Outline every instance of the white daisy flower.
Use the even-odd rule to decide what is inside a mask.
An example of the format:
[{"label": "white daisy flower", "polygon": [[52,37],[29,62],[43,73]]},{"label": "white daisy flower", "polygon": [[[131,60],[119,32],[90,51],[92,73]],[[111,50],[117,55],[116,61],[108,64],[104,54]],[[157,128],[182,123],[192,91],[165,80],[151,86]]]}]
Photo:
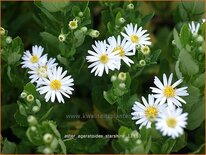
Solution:
[{"label": "white daisy flower", "polygon": [[40,46],[34,45],[36,46],[32,46],[32,55],[28,50],[24,52],[24,54],[22,58],[23,60],[24,61],[20,63],[23,64],[22,67],[23,68],[29,68],[33,66],[35,66],[39,63],[37,62],[43,61],[47,61],[47,54],[43,55],[42,54],[42,53],[44,49],[45,48],[43,48]]},{"label": "white daisy flower", "polygon": [[32,75],[28,78],[30,78],[32,83],[36,82],[37,83],[37,87],[39,87],[39,83],[41,83],[40,80],[41,82],[43,78],[47,78],[48,76],[48,72],[52,70],[54,66],[55,68],[57,65],[57,63],[55,63],[55,59],[51,58],[47,61],[40,61],[37,66],[31,66],[30,68],[31,70],[27,72]]},{"label": "white daisy flower", "polygon": [[51,102],[54,102],[56,97],[59,103],[63,102],[64,104],[64,100],[62,96],[62,95],[68,97],[66,98],[70,98],[70,94],[71,95],[73,90],[74,90],[71,86],[75,85],[73,83],[74,79],[70,76],[65,76],[67,73],[67,71],[64,71],[62,74],[62,67],[54,67],[51,72],[48,72],[48,79],[44,78],[40,84],[41,86],[38,88],[36,89],[38,90],[40,94],[46,94],[45,97],[46,102],[48,102],[51,98]]},{"label": "white daisy flower", "polygon": [[132,48],[131,44],[128,42],[127,42],[125,38],[122,41],[120,36],[120,34],[117,38],[116,40],[114,36],[108,38],[109,45],[112,47],[113,51],[114,52],[119,51],[118,54],[123,61],[129,66],[132,66],[129,64],[133,64],[134,62],[126,56],[131,56],[135,54],[131,52]]},{"label": "white daisy flower", "polygon": [[153,96],[158,99],[156,100],[161,104],[165,103],[167,101],[169,107],[171,107],[173,104],[179,107],[179,106],[183,106],[182,105],[180,102],[187,104],[186,103],[180,96],[187,96],[189,95],[186,89],[188,87],[176,88],[183,80],[181,79],[177,81],[173,84],[172,83],[173,74],[170,74],[168,81],[166,75],[167,74],[163,74],[163,83],[160,81],[158,77],[155,77],[154,82],[154,83],[157,87],[158,88],[153,87],[149,87],[151,88],[153,93],[157,93]]},{"label": "white daisy flower", "polygon": [[125,28],[126,34],[122,32],[121,33],[124,37],[124,38],[130,42],[133,48],[133,50],[134,54],[136,50],[136,46],[139,45],[151,45],[149,34],[144,34],[148,31],[147,30],[143,30],[142,27],[141,27],[137,29],[137,25],[136,23],[134,27],[132,23],[129,24],[127,24]]},{"label": "white daisy flower", "polygon": [[165,109],[165,105],[161,105],[156,101],[154,100],[154,96],[152,95],[148,95],[148,103],[144,97],[142,97],[143,104],[139,102],[135,102],[132,109],[135,111],[131,113],[132,117],[133,115],[132,120],[137,120],[136,123],[137,124],[141,124],[139,128],[142,128],[142,126],[146,126],[146,128],[151,128],[152,121],[153,122],[154,122],[159,114],[160,113]]},{"label": "white daisy flower", "polygon": [[105,71],[107,75],[109,72],[109,70],[113,70],[118,69],[119,71],[120,65],[120,58],[118,54],[117,56],[118,51],[114,52],[111,51],[113,51],[112,47],[107,45],[106,42],[107,41],[95,41],[95,45],[92,45],[94,51],[88,50],[88,52],[90,55],[86,57],[87,61],[92,64],[88,66],[88,68],[92,68],[91,73],[95,72],[95,76],[98,75],[98,76],[102,76],[104,71]]},{"label": "white daisy flower", "polygon": [[192,33],[193,34],[197,34],[200,27],[200,23],[197,23],[196,26],[193,20],[189,25],[190,30]]},{"label": "white daisy flower", "polygon": [[169,109],[169,107],[163,112],[159,114],[158,118],[156,120],[156,129],[161,131],[163,135],[163,136],[167,136],[165,135],[172,137],[174,139],[178,137],[183,134],[184,130],[182,129],[185,128],[187,124],[187,119],[188,113],[182,113],[183,110],[181,108],[177,108],[176,110],[175,106],[173,106],[171,107]]}]

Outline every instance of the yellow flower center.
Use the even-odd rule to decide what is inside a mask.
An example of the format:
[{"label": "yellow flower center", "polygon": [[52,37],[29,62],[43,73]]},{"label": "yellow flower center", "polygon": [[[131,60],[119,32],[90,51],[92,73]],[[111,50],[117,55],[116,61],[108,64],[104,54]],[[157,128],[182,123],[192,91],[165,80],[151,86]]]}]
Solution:
[{"label": "yellow flower center", "polygon": [[120,51],[118,53],[122,58],[125,54],[125,53],[124,49],[120,46],[115,47],[117,48],[114,48],[114,50],[112,52]]},{"label": "yellow flower center", "polygon": [[69,23],[69,27],[72,29],[76,29],[78,26],[78,24],[76,20],[71,21]]},{"label": "yellow flower center", "polygon": [[132,43],[136,43],[139,42],[139,37],[136,35],[131,35],[130,38],[132,42]]},{"label": "yellow flower center", "polygon": [[31,62],[33,63],[37,63],[39,59],[40,58],[36,55],[33,55],[30,59]]},{"label": "yellow flower center", "polygon": [[61,83],[59,80],[53,80],[50,85],[53,90],[59,90],[60,89],[62,84]]},{"label": "yellow flower center", "polygon": [[164,94],[167,98],[172,97],[176,96],[175,95],[175,89],[174,91],[173,87],[169,86],[166,86],[163,92]]},{"label": "yellow flower center", "polygon": [[157,116],[158,112],[157,108],[153,106],[149,106],[145,111],[145,115],[147,118],[148,119],[151,121],[155,121],[154,120]]},{"label": "yellow flower center", "polygon": [[174,118],[168,118],[166,121],[166,122],[168,126],[168,127],[173,128],[177,125],[177,120]]},{"label": "yellow flower center", "polygon": [[100,62],[103,62],[101,63],[106,64],[108,62],[109,58],[106,54],[102,54],[100,57]]},{"label": "yellow flower center", "polygon": [[38,72],[38,76],[39,75],[42,77],[46,78],[47,76],[47,66],[43,66],[39,67],[37,71]]}]

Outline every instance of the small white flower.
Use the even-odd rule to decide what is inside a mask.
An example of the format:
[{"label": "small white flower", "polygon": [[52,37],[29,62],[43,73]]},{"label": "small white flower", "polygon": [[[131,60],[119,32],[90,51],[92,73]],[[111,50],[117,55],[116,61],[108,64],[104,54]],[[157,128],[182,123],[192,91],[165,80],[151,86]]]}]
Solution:
[{"label": "small white flower", "polygon": [[119,51],[118,54],[123,61],[129,66],[132,66],[129,64],[133,64],[134,62],[126,56],[131,56],[135,54],[131,52],[132,48],[131,43],[127,42],[126,39],[121,40],[120,34],[117,38],[116,40],[114,36],[108,38],[109,45],[111,46],[113,50],[112,51],[114,52]]},{"label": "small white flower", "polygon": [[204,23],[206,20],[204,19],[202,19],[202,23]]},{"label": "small white flower", "polygon": [[40,94],[45,94],[46,92],[45,99],[47,103],[51,98],[51,102],[54,102],[56,97],[59,103],[63,102],[64,104],[64,100],[62,96],[62,95],[68,97],[66,98],[70,98],[70,94],[71,95],[73,90],[74,90],[71,86],[75,85],[73,83],[74,79],[70,76],[65,76],[67,73],[67,71],[64,71],[62,74],[62,67],[54,67],[51,72],[48,72],[48,79],[44,78],[40,84],[41,86],[36,90],[38,90]]},{"label": "small white flower", "polygon": [[187,96],[189,95],[186,89],[188,87],[176,88],[182,81],[182,79],[181,79],[177,81],[173,84],[172,85],[173,74],[170,74],[168,81],[166,75],[167,74],[163,74],[163,83],[160,81],[158,77],[155,77],[154,82],[154,83],[157,87],[158,88],[153,87],[149,87],[151,88],[153,93],[157,93],[154,96],[160,103],[161,104],[165,103],[167,101],[169,107],[171,107],[173,104],[179,107],[179,106],[183,106],[182,105],[180,102],[187,104],[186,103],[180,96]]},{"label": "small white flower", "polygon": [[192,33],[193,34],[197,34],[200,26],[200,23],[197,23],[196,26],[193,20],[190,25],[189,23],[189,27]]},{"label": "small white flower", "polygon": [[70,21],[68,25],[71,30],[73,30],[77,28],[78,26],[78,20],[76,19],[72,19],[74,20]]},{"label": "small white flower", "polygon": [[28,50],[24,52],[24,54],[22,58],[23,60],[23,62],[21,62],[22,66],[22,68],[29,68],[33,66],[35,66],[41,61],[47,61],[47,54],[46,54],[42,56],[42,54],[43,50],[45,49],[40,46],[34,45],[36,46],[32,46],[32,55]]},{"label": "small white flower", "polygon": [[137,120],[136,123],[137,124],[141,124],[139,128],[142,128],[142,126],[146,126],[146,128],[151,128],[152,121],[153,122],[154,122],[159,114],[160,113],[165,109],[165,105],[161,105],[156,101],[154,99],[153,95],[148,95],[148,103],[144,97],[142,97],[143,104],[139,102],[136,101],[132,109],[135,111],[131,113],[132,117],[133,115],[132,120]]},{"label": "small white flower", "polygon": [[137,29],[137,25],[136,23],[134,27],[132,23],[129,24],[127,24],[125,28],[126,34],[122,32],[121,33],[125,38],[126,39],[130,42],[133,48],[133,50],[134,54],[136,50],[136,46],[139,45],[151,45],[149,34],[146,34],[147,30],[143,30],[142,27],[141,27]]},{"label": "small white flower", "polygon": [[98,75],[98,76],[102,76],[104,71],[105,71],[107,75],[109,72],[109,70],[113,70],[121,68],[120,67],[120,58],[117,54],[118,50],[117,52],[111,52],[113,51],[112,47],[107,45],[106,42],[107,41],[95,41],[95,45],[92,45],[94,51],[88,50],[88,52],[90,55],[86,57],[87,61],[92,64],[88,66],[88,68],[92,68],[91,73],[95,72],[95,76]]},{"label": "small white flower", "polygon": [[41,83],[40,80],[41,82],[43,78],[47,78],[48,76],[48,72],[52,70],[52,68],[57,66],[57,63],[55,63],[55,59],[51,58],[47,61],[44,61],[46,60],[39,62],[37,66],[34,66],[30,67],[31,70],[27,72],[32,75],[28,78],[30,78],[32,83],[36,82],[37,83],[37,87],[39,87],[39,83]]},{"label": "small white flower", "polygon": [[182,129],[185,128],[187,124],[187,119],[188,113],[182,113],[183,110],[181,108],[177,108],[176,110],[175,106],[171,106],[173,107],[167,107],[165,111],[160,114],[156,120],[156,129],[161,131],[164,137],[165,135],[170,136],[174,139],[178,137],[183,134],[184,130]]}]

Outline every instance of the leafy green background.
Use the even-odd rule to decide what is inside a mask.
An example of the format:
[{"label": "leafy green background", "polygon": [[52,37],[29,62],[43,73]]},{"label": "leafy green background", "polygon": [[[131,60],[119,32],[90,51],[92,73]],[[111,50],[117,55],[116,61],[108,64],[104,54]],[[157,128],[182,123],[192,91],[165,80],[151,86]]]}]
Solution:
[{"label": "leafy green background", "polygon": [[[67,149],[67,153],[172,153],[203,153],[205,144],[204,103],[204,69],[205,63],[204,42],[197,42],[197,40],[189,31],[188,24],[191,20],[200,22],[203,17],[205,4],[204,2],[134,2],[134,9],[130,10],[126,7],[130,2],[81,2],[43,3],[39,2],[1,2],[2,16],[2,27],[8,31],[8,35],[14,39],[9,46],[5,41],[6,38],[2,37],[2,59],[2,75],[1,92],[2,128],[1,132],[3,148],[1,153],[32,153],[41,152],[41,147],[37,148],[42,142],[31,138],[32,134],[29,129],[21,106],[25,101],[19,100],[19,96],[23,90],[32,91],[32,86],[25,86],[29,81],[26,71],[20,67],[21,57],[25,49],[31,49],[32,45],[38,44],[43,46],[50,57],[56,57],[59,64],[66,69],[72,74],[75,80],[75,91],[70,100],[66,100],[66,104],[48,104],[44,102],[42,96],[39,98],[41,101],[41,109],[36,116],[40,120],[39,125],[43,131],[47,130],[54,134],[57,133],[56,137],[60,146],[57,150],[64,153]],[[140,131],[131,117],[127,118],[110,119],[102,118],[97,119],[79,118],[67,118],[67,115],[102,114],[125,114],[130,115],[132,106],[135,100],[139,100],[142,95],[146,96],[150,92],[149,88],[153,83],[153,79],[154,75],[161,77],[163,73],[169,74],[173,72],[176,76],[175,80],[184,76],[184,81],[183,85],[187,85],[190,96],[184,99],[188,102],[183,109],[189,113],[188,125],[184,135],[175,140],[166,137],[162,137],[154,128],[147,130],[143,127]],[[149,31],[153,44],[150,57],[147,59],[140,55],[134,60],[137,65],[140,59],[144,58],[148,64],[144,67],[135,65],[130,68],[123,66],[121,71],[127,72],[126,90],[117,90],[118,82],[111,83],[110,78],[112,74],[100,78],[90,74],[85,59],[88,50],[95,39],[79,30],[74,33],[68,30],[68,22],[78,15],[79,11],[83,12],[79,29],[84,26],[88,27],[88,32],[94,29],[100,31],[100,36],[96,39],[104,39],[112,35],[117,36],[126,24],[132,22],[142,26]],[[117,134],[125,136],[118,139],[63,139],[66,134]],[[58,41],[58,36],[61,32],[70,34],[68,38],[64,43]],[[128,142],[126,137],[133,134],[141,134],[140,138],[132,139]],[[199,34],[205,37],[205,23],[200,28]],[[126,22],[124,24],[120,24],[118,19],[121,17],[125,18]],[[51,119],[57,123],[46,121]],[[47,125],[51,124],[52,128]],[[25,134],[27,130],[27,137]]]}]

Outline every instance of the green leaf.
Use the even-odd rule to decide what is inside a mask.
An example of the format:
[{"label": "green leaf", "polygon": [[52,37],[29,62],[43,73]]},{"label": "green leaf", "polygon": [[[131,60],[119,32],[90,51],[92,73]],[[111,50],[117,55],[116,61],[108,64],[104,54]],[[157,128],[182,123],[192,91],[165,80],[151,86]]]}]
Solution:
[{"label": "green leaf", "polygon": [[25,116],[21,115],[19,111],[17,111],[14,115],[14,117],[17,123],[21,126],[28,126],[27,119]]},{"label": "green leaf", "polygon": [[12,52],[14,53],[10,53],[8,57],[8,63],[9,65],[13,65],[20,60],[21,56],[21,55],[16,52]]},{"label": "green leaf", "polygon": [[181,42],[184,47],[188,44],[190,43],[191,39],[191,33],[189,29],[188,25],[183,25],[180,32],[180,38]]},{"label": "green leaf", "polygon": [[39,120],[40,122],[47,119],[47,118],[51,113],[53,109],[53,107],[51,107]]},{"label": "green leaf", "polygon": [[38,91],[37,93],[35,85],[31,83],[27,83],[24,87],[24,90],[29,94],[27,95],[31,94],[36,98],[38,94]]},{"label": "green leaf", "polygon": [[57,37],[47,32],[41,32],[40,35],[47,43],[53,47],[57,48],[57,46],[59,43],[59,41]]},{"label": "green leaf", "polygon": [[177,140],[175,145],[172,150],[172,152],[177,152],[183,148],[187,145],[187,142],[185,134],[182,135],[182,136],[177,139],[175,140]]},{"label": "green leaf", "polygon": [[169,138],[171,139],[167,139],[163,145],[161,149],[161,153],[167,154],[171,152],[176,142],[176,140]]},{"label": "green leaf", "polygon": [[152,51],[151,62],[157,62],[158,59],[161,53],[161,52],[160,48],[159,50],[157,50],[153,52]]},{"label": "green leaf", "polygon": [[105,91],[104,90],[103,95],[105,99],[105,100],[111,104],[114,104],[116,101],[116,97],[114,95],[112,90],[108,90],[110,91]]},{"label": "green leaf", "polygon": [[38,146],[43,145],[43,141],[42,138],[43,138],[40,132],[38,130],[37,132],[38,128],[36,131],[34,131],[30,128],[32,127],[29,127],[26,132],[26,135],[30,142],[35,145]]},{"label": "green leaf", "polygon": [[183,76],[180,70],[180,61],[178,61],[180,60],[176,61],[175,67],[175,71],[178,78],[178,79],[182,79]]},{"label": "green leaf", "polygon": [[19,110],[20,114],[26,117],[27,115],[25,107],[21,104],[23,103],[20,103],[18,100],[17,102],[19,106]]},{"label": "green leaf", "polygon": [[56,126],[53,122],[49,121],[49,125],[55,135],[59,138],[61,137],[60,133],[58,132],[60,131],[58,131]]},{"label": "green leaf", "polygon": [[182,50],[183,47],[182,46],[181,41],[179,37],[178,33],[176,29],[175,30],[174,28],[173,33],[175,44],[179,50]]},{"label": "green leaf", "polygon": [[17,145],[15,143],[11,142],[6,139],[3,141],[3,143],[2,152],[0,153],[7,154],[16,154],[17,152]]},{"label": "green leaf", "polygon": [[44,1],[42,0],[41,3],[45,9],[46,8],[49,12],[56,12],[61,11],[66,7],[67,7],[70,2],[65,0],[61,0],[60,2],[54,2]]},{"label": "green leaf", "polygon": [[61,148],[63,154],[66,154],[67,150],[66,152],[66,147],[64,143],[61,139],[58,139],[59,144]]},{"label": "green leaf", "polygon": [[204,98],[202,97],[200,101],[193,105],[192,109],[191,107],[192,111],[189,113],[188,118],[188,122],[187,129],[192,130],[193,130],[199,127],[204,120],[205,118],[204,119],[205,111]]},{"label": "green leaf", "polygon": [[183,49],[182,49],[179,55],[180,63],[180,68],[182,73],[187,75],[190,76],[191,76],[198,73],[199,72],[199,68],[198,64],[197,64],[189,53]]},{"label": "green leaf", "polygon": [[200,87],[204,87],[205,83],[205,73],[203,73],[199,75],[194,81],[193,85],[200,88]]}]

